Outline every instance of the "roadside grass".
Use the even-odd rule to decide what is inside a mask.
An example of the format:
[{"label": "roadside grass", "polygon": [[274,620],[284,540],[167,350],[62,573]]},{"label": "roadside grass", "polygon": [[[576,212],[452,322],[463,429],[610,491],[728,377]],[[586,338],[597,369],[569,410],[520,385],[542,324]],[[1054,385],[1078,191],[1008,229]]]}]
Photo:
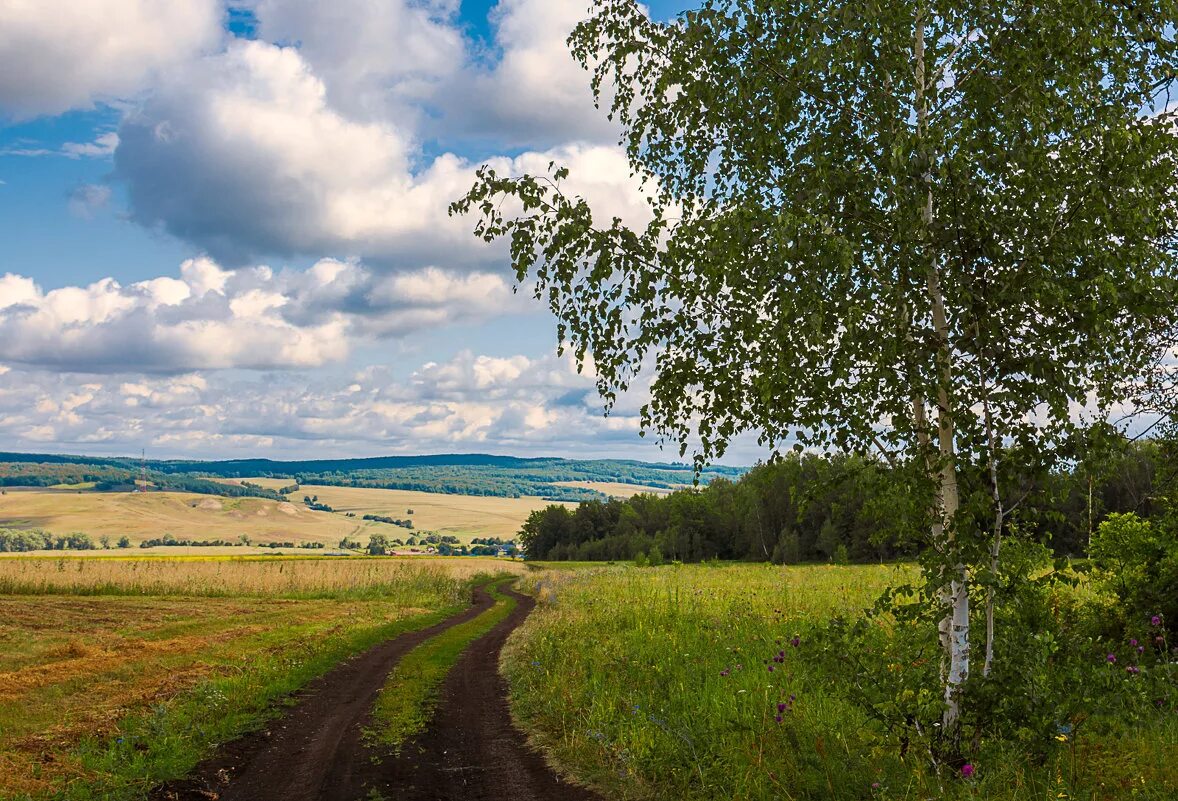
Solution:
[{"label": "roadside grass", "polygon": [[1018,799],[1170,799],[1178,797],[1178,720],[1166,719],[1151,727],[1119,726],[1073,738],[1061,752],[1041,765],[998,743],[983,751],[971,780],[941,781],[917,752],[901,759],[895,741],[846,696],[845,678],[816,659],[822,623],[837,611],[854,611],[868,606],[886,586],[901,583],[916,570],[909,566],[816,566],[711,565],[652,568],[604,567],[531,576],[540,605],[508,642],[502,660],[517,720],[560,768],[613,798],[700,801],[716,799]]},{"label": "roadside grass", "polygon": [[[13,801],[52,799],[75,801],[142,799],[153,785],[185,774],[217,746],[261,725],[281,708],[280,700],[345,658],[397,634],[431,625],[464,608],[474,579],[456,559],[449,575],[441,565],[368,572],[373,560],[340,560],[357,571],[348,583],[336,576],[326,585],[307,584],[311,576],[302,572],[293,592],[286,580],[259,582],[252,561],[221,559],[220,589],[195,596],[182,594],[192,579],[142,581],[143,564],[128,560],[103,595],[42,594],[0,595],[0,800]],[[184,572],[192,559],[161,566],[152,559],[151,570]],[[166,587],[168,594],[143,594],[143,586]],[[261,566],[274,571],[284,563],[261,560]],[[230,596],[244,586],[254,594]],[[66,559],[65,573],[78,567]]]},{"label": "roadside grass", "polygon": [[504,584],[511,581],[510,577],[500,579],[486,586],[495,602],[494,606],[472,619],[441,632],[420,645],[404,656],[393,670],[379,696],[373,712],[373,726],[367,735],[369,741],[398,751],[407,740],[424,729],[432,717],[442,682],[468,646],[510,615],[518,603],[516,599],[499,591]]}]

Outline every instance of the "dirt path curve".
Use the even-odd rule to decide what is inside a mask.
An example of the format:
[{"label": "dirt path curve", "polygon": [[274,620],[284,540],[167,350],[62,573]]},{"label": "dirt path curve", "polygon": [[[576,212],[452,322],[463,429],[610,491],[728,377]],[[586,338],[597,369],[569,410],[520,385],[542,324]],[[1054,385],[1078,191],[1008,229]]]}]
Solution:
[{"label": "dirt path curve", "polygon": [[500,590],[517,598],[517,605],[510,616],[468,648],[445,680],[436,712],[428,730],[404,747],[400,756],[364,761],[363,771],[355,774],[341,801],[380,797],[389,801],[600,801],[599,795],[561,780],[547,765],[541,755],[529,747],[524,736],[511,722],[506,683],[497,670],[500,652],[510,633],[524,621],[536,603],[532,598],[504,587]]},{"label": "dirt path curve", "polygon": [[491,596],[482,588],[475,588],[473,604],[461,613],[425,629],[402,634],[344,662],[306,686],[291,709],[264,728],[225,745],[216,755],[198,765],[188,778],[168,783],[152,792],[153,801],[319,801],[339,799],[341,789],[352,785],[351,775],[358,762],[368,759],[361,741],[362,728],[368,721],[376,698],[396,662],[416,646],[441,631],[472,618],[494,605]]}]

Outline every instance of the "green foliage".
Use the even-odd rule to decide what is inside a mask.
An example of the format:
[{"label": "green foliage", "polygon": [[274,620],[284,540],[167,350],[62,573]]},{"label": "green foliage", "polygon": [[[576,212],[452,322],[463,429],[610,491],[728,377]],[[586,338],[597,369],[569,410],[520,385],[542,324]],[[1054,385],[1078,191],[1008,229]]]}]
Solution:
[{"label": "green foliage", "polygon": [[1138,630],[1143,622],[1158,616],[1163,623],[1172,626],[1178,618],[1178,518],[1172,514],[1155,523],[1130,514],[1112,514],[1100,524],[1091,544],[1090,554],[1102,570],[1103,580],[1121,601],[1118,611],[1122,617],[1122,627],[1130,631]]},{"label": "green foliage", "polygon": [[367,548],[368,555],[385,555],[391,552],[392,544],[391,539],[388,535],[380,533],[375,533],[370,536]]},{"label": "green foliage", "polygon": [[77,532],[64,535],[55,535],[50,532],[38,529],[18,529],[0,528],[0,552],[24,552],[38,550],[95,550],[94,541],[89,535]]}]

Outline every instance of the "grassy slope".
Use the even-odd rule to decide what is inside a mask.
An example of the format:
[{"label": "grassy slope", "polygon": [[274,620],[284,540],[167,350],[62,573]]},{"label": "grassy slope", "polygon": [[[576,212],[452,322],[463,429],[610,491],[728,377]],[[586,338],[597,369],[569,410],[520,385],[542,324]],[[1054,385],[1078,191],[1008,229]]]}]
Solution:
[{"label": "grassy slope", "polygon": [[[167,570],[156,560],[102,566],[123,571],[125,595],[93,597],[58,595],[0,595],[0,798],[132,799],[160,781],[186,773],[209,748],[255,726],[275,699],[287,694],[347,656],[399,632],[428,625],[460,607],[468,593],[467,560],[453,560],[461,569],[452,577],[429,566],[390,573],[370,572],[373,564],[394,564],[394,560],[337,560],[337,566],[354,565],[357,572],[351,586],[319,587],[320,598],[284,598],[290,587],[277,581],[258,587],[255,565],[270,572],[300,564],[313,568],[314,560],[220,561],[221,569],[248,571],[241,584],[254,589],[252,597],[212,598],[138,595],[141,570]],[[192,571],[192,560],[176,560],[174,571]],[[173,590],[181,593],[190,579],[173,580]],[[22,565],[34,560],[7,560]]]},{"label": "grassy slope", "polygon": [[[320,501],[341,512],[353,512],[359,519],[364,514],[375,514],[397,518],[410,518],[417,529],[456,536],[464,543],[475,537],[497,537],[501,539],[513,539],[531,511],[545,507],[553,503],[536,497],[513,498],[455,495],[412,491],[309,485],[304,485],[298,495],[318,495]],[[393,527],[396,536],[402,539],[417,532]]]},{"label": "grassy slope", "polygon": [[[259,543],[274,541],[322,542],[334,548],[341,538],[358,530],[361,522],[338,515],[308,510],[300,503],[285,503],[257,498],[229,498],[178,492],[142,493],[114,492],[106,493],[9,489],[0,499],[0,526],[37,527],[59,534],[81,531],[96,539],[104,534],[114,541],[126,534],[134,545],[145,539],[162,537],[167,532],[178,538],[235,541],[242,533]],[[393,526],[382,526],[380,530],[395,530]]]},{"label": "grassy slope", "polygon": [[[611,497],[622,498],[628,498],[634,495],[643,493],[661,495],[667,495],[674,491],[672,489],[653,487],[636,484],[632,484],[613,482],[589,481],[561,481],[553,483],[558,486],[574,487],[595,490]],[[685,488],[691,485],[680,485]]]},{"label": "grassy slope", "polygon": [[[1054,763],[1039,767],[1006,753],[979,762],[974,780],[940,788],[920,757],[902,763],[895,748],[839,693],[839,677],[826,674],[807,654],[813,646],[804,637],[795,649],[789,639],[842,606],[865,607],[904,567],[845,567],[695,566],[652,569],[616,568],[548,573],[540,587],[541,606],[510,640],[504,658],[514,709],[526,728],[570,772],[607,790],[607,797],[697,799],[864,799],[985,798],[989,799],[1124,798],[1178,798],[1178,773],[1172,761],[1178,750],[1178,720],[1149,730],[1126,730],[1119,738],[1075,742],[1077,760],[1065,751]],[[765,660],[782,649],[785,663],[768,672]],[[778,724],[777,706],[793,695],[797,698]]]}]

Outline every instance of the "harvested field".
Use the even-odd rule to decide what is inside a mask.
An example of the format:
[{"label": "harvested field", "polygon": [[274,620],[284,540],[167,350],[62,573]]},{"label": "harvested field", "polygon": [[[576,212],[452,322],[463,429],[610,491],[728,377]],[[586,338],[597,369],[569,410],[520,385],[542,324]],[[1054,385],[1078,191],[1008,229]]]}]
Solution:
[{"label": "harvested field", "polygon": [[[502,497],[455,495],[414,491],[310,485],[304,485],[298,495],[317,495],[320,501],[341,512],[352,512],[359,518],[366,514],[374,514],[401,519],[411,519],[416,529],[456,536],[465,543],[476,537],[497,537],[503,539],[513,539],[530,513],[554,503],[537,497],[506,498]],[[407,537],[405,529],[394,528],[398,537]],[[571,508],[576,504],[566,503]]]},{"label": "harvested field", "polygon": [[[168,534],[180,539],[237,541],[243,534],[256,544],[271,542],[320,542],[333,548],[345,535],[356,536],[362,527],[358,521],[329,513],[309,510],[301,503],[286,503],[255,497],[232,498],[177,492],[145,493],[10,489],[0,497],[0,527],[41,528],[56,534],[83,532],[96,539],[104,535],[115,541],[126,535],[133,545]],[[380,525],[380,530],[394,531],[394,527]]]},{"label": "harvested field", "polygon": [[691,485],[681,485],[673,488],[655,487],[643,485],[614,482],[584,481],[562,481],[553,483],[558,486],[588,489],[597,491],[611,497],[622,498],[628,498],[638,494],[644,494],[667,495],[679,489],[687,488]]},{"label": "harvested field", "polygon": [[350,655],[403,632],[432,624],[468,604],[472,576],[524,567],[485,559],[299,558],[193,559],[69,559],[14,557],[0,561],[0,627],[0,798],[91,798],[93,787],[118,798],[137,796],[161,780],[187,772],[208,746],[252,728],[276,698],[289,693]]}]

